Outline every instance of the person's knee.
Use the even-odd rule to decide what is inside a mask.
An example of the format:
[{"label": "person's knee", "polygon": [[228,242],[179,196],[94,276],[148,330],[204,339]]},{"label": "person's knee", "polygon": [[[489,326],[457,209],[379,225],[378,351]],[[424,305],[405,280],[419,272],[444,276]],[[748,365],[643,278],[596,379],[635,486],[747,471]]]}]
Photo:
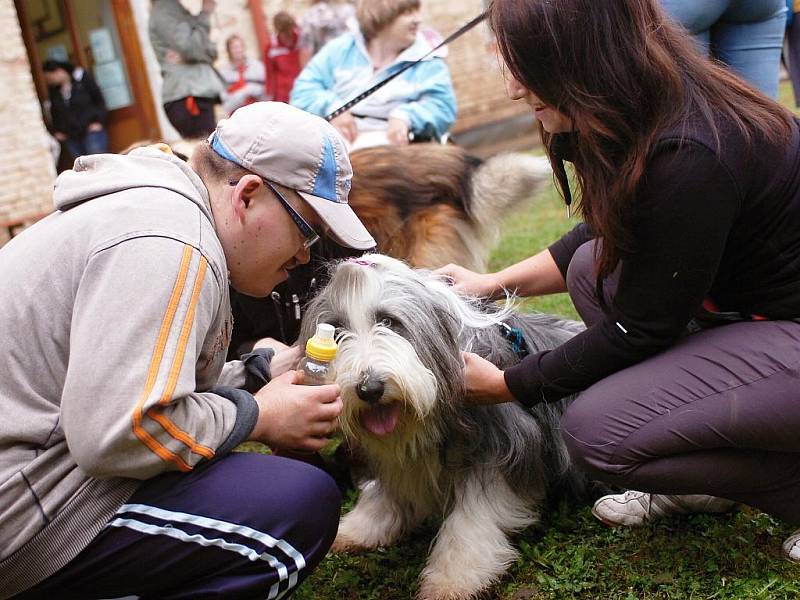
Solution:
[{"label": "person's knee", "polygon": [[568,290],[584,290],[588,289],[593,290],[593,285],[594,279],[593,275],[594,267],[594,250],[595,244],[593,241],[582,244],[575,252],[569,264],[566,275],[566,281]]},{"label": "person's knee", "polygon": [[[341,494],[333,479],[324,471],[303,462],[286,458],[244,453],[234,453],[221,461],[221,470],[213,486],[219,502],[234,503],[240,507],[240,515],[252,521],[252,527],[265,531],[305,532],[310,536],[328,537],[335,534],[341,507]],[[307,535],[300,535],[304,540]]]},{"label": "person's knee", "polygon": [[608,435],[604,435],[607,416],[597,409],[602,403],[594,402],[589,391],[582,393],[575,401],[571,403],[561,418],[561,433],[572,462],[581,470],[596,479],[607,480],[619,476],[622,469],[621,465],[612,464],[611,459],[617,449],[617,445]]},{"label": "person's knee", "polygon": [[311,529],[319,532],[323,539],[330,538],[331,544],[337,531],[341,510],[342,497],[338,487],[332,477],[322,470],[304,463],[299,463],[300,468],[304,470],[304,493],[302,497],[303,501],[298,504],[297,509],[299,516]]}]

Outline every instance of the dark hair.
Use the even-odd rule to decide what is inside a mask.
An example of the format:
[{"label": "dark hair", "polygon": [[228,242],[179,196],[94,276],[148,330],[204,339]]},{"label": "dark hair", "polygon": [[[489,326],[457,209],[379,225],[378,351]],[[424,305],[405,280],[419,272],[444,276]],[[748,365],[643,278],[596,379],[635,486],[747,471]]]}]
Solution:
[{"label": "dark hair", "polygon": [[70,63],[65,61],[61,61],[52,59],[49,59],[43,62],[42,68],[44,72],[53,72],[57,70],[62,69],[71,75],[74,70],[74,66]]},{"label": "dark hair", "polygon": [[212,149],[210,144],[204,140],[199,143],[194,150],[190,159],[193,164],[194,169],[205,184],[213,182],[226,181],[234,179],[238,180],[245,175],[249,173],[249,171],[230,161],[223,158]]},{"label": "dark hair", "polygon": [[[597,267],[598,283],[613,271],[624,252],[632,250],[631,209],[650,154],[660,134],[670,127],[685,132],[690,120],[698,116],[709,125],[719,146],[719,119],[730,121],[751,148],[755,137],[784,144],[791,138],[791,113],[754,89],[721,65],[703,56],[692,38],[666,16],[656,0],[493,0],[489,9],[490,23],[497,37],[499,50],[511,74],[543,101],[571,119],[579,138],[574,158],[575,172],[580,192],[579,209],[585,221],[604,242],[598,245]],[[542,139],[552,162],[556,160],[551,136],[541,129]],[[562,193],[568,194],[566,174],[555,169]]]}]

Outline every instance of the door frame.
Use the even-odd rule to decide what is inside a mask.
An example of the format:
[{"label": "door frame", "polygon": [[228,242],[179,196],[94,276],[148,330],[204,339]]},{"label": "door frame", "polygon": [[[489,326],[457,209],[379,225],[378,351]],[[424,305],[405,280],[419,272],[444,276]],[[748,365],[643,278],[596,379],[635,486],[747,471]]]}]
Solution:
[{"label": "door frame", "polygon": [[[135,118],[142,128],[142,139],[160,139],[162,135],[147,73],[137,28],[131,7],[127,0],[103,0],[110,3],[131,88],[132,102],[130,106],[109,111],[109,125],[112,126],[116,118],[123,119]],[[37,48],[24,0],[14,0],[16,10],[28,56],[35,87],[41,104],[48,98],[47,89],[42,69],[42,61]],[[77,66],[88,67],[86,57],[79,39],[75,16],[75,0],[55,0],[60,4],[73,44]]]}]

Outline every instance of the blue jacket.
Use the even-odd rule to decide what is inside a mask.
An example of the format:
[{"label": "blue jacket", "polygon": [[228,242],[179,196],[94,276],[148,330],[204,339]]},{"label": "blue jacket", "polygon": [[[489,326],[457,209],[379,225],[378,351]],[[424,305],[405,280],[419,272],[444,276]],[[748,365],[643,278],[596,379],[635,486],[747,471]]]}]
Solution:
[{"label": "blue jacket", "polygon": [[[362,35],[358,32],[349,32],[327,43],[307,65],[295,82],[290,99],[291,104],[307,111],[324,117],[376,83],[381,81],[407,64],[422,56],[432,48],[421,33],[414,44],[401,53],[393,63],[374,74]],[[361,131],[385,128],[388,117],[397,117],[406,121],[411,132],[418,136],[442,137],[455,122],[457,107],[448,67],[442,59],[434,55],[421,62],[351,109]]]}]

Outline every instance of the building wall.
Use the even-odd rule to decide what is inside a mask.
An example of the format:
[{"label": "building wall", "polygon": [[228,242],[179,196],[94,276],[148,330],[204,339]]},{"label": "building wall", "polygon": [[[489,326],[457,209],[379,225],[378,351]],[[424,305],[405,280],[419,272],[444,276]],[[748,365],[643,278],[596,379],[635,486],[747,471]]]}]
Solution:
[{"label": "building wall", "polygon": [[39,102],[35,91],[30,68],[14,5],[12,0],[0,0],[0,66],[0,129],[0,154],[3,158],[3,168],[0,172],[0,223],[7,225],[0,228],[0,245],[7,241],[8,235],[7,223],[31,220],[45,212],[52,210],[52,187],[55,174],[54,162],[48,148],[48,138],[43,124]]}]

